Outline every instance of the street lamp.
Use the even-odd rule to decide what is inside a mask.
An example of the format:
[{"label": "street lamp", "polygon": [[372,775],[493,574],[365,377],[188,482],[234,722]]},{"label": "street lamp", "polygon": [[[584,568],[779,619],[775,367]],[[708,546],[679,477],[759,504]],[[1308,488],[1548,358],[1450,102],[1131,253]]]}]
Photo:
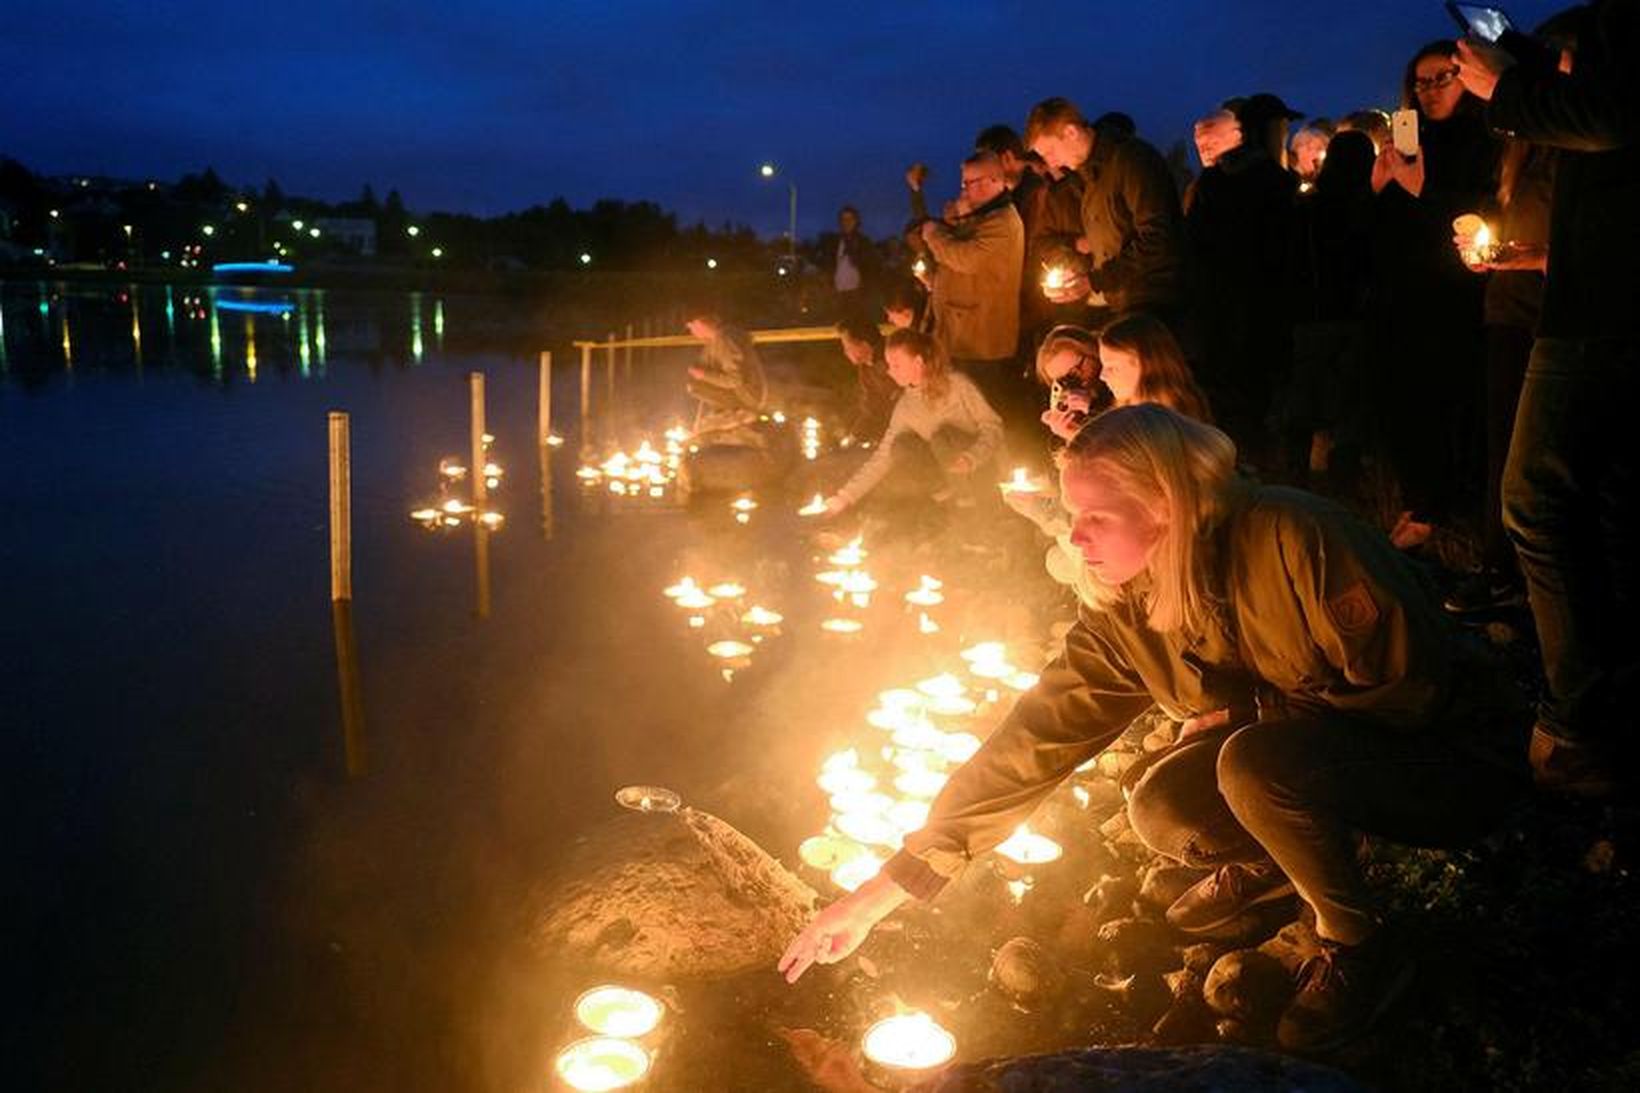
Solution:
[{"label": "street lamp", "polygon": [[406,231],[408,235],[413,238],[419,236],[421,229],[416,225],[412,225],[407,226]]},{"label": "street lamp", "polygon": [[[788,256],[794,266],[796,265],[796,243],[798,190],[795,181],[788,180],[789,199]],[[759,167],[759,174],[765,179],[773,179],[778,170],[773,163],[766,162]]]}]

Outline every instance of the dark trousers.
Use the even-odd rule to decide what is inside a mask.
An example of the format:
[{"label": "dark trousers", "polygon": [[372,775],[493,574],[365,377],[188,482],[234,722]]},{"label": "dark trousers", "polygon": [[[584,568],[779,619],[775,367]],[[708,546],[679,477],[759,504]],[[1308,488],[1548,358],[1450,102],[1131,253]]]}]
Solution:
[{"label": "dark trousers", "polygon": [[1487,343],[1486,406],[1487,488],[1482,527],[1482,559],[1485,566],[1496,573],[1512,574],[1518,571],[1514,549],[1505,533],[1503,522],[1502,482],[1518,404],[1533,344],[1533,333],[1525,327],[1488,324],[1486,328]]},{"label": "dark trousers", "polygon": [[1514,733],[1495,750],[1474,747],[1435,726],[1399,730],[1333,715],[1268,722],[1210,733],[1186,742],[1148,769],[1133,788],[1128,806],[1133,829],[1153,850],[1200,867],[1271,857],[1293,882],[1300,896],[1315,909],[1320,936],[1346,944],[1360,943],[1377,923],[1355,855],[1355,835],[1366,833],[1417,846],[1461,845],[1485,834],[1520,800],[1530,784]]},{"label": "dark trousers", "polygon": [[1640,388],[1640,341],[1541,339],[1533,347],[1519,402],[1503,482],[1503,518],[1526,581],[1549,687],[1539,712],[1541,725],[1554,737],[1596,747],[1630,749],[1638,649],[1636,569],[1640,569],[1636,503],[1634,415]]}]

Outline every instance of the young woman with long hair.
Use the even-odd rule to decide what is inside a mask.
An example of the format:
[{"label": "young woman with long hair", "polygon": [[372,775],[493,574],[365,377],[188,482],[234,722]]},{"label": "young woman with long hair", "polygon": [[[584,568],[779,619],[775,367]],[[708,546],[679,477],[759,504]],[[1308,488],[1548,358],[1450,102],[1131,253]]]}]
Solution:
[{"label": "young woman with long hair", "polygon": [[1104,749],[1153,703],[1186,724],[1182,741],[1138,778],[1127,806],[1134,830],[1152,849],[1215,871],[1168,908],[1167,920],[1180,930],[1210,934],[1257,905],[1297,895],[1312,907],[1321,950],[1306,966],[1277,1036],[1289,1051],[1325,1051],[1363,1033],[1409,980],[1411,962],[1373,907],[1353,851],[1357,832],[1425,846],[1472,841],[1502,818],[1529,786],[1523,747],[1531,716],[1510,683],[1434,604],[1413,566],[1378,533],[1332,502],[1294,490],[1258,486],[1237,475],[1235,445],[1222,431],[1155,404],[1116,408],[1088,422],[1063,453],[1060,488],[1083,566],[1080,615],[1061,652],[972,759],[952,775],[921,827],[873,880],[826,909],[788,946],[780,968],[793,981],[812,964],[840,961],[886,915],[909,898],[932,898],[971,861],[1007,838],[1067,776]]}]

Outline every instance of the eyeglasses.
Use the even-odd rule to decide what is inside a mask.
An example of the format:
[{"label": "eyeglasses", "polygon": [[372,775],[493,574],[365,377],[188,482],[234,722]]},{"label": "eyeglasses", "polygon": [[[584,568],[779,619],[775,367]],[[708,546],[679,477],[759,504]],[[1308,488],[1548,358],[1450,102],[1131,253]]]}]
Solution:
[{"label": "eyeglasses", "polygon": [[1415,93],[1419,93],[1446,88],[1458,78],[1459,70],[1456,65],[1433,76],[1415,78],[1412,85]]}]

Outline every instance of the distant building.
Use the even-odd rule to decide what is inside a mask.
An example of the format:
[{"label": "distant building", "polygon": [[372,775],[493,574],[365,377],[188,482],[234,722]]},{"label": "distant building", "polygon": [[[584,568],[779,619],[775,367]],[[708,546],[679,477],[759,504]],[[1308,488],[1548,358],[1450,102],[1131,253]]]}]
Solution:
[{"label": "distant building", "polygon": [[363,218],[321,218],[312,222],[322,233],[343,248],[363,257],[371,257],[376,254],[377,232],[374,220]]}]

